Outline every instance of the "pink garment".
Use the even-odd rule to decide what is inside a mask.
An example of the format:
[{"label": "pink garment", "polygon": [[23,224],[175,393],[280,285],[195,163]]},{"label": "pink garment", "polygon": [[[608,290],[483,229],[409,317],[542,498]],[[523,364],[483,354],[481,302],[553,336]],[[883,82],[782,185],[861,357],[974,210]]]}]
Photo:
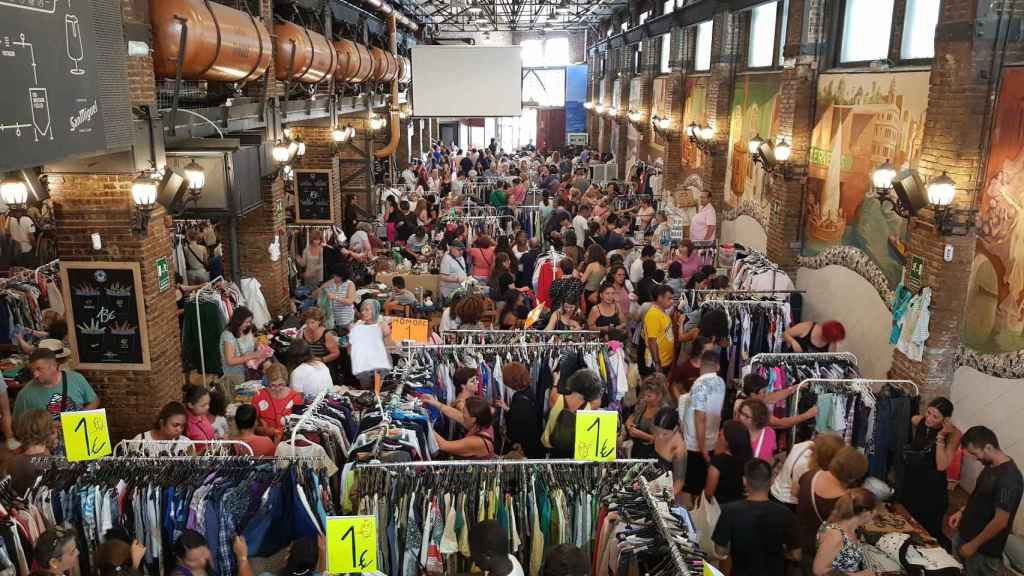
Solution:
[{"label": "pink garment", "polygon": [[694,241],[701,241],[714,240],[715,228],[717,224],[717,216],[714,207],[709,203],[700,209],[690,222],[690,238]]},{"label": "pink garment", "polygon": [[751,440],[751,446],[755,457],[759,458],[769,463],[773,462],[774,453],[777,447],[776,442],[776,434],[774,428],[766,427],[761,432]]},{"label": "pink garment", "polygon": [[682,267],[682,277],[685,284],[695,273],[699,271],[702,266],[701,260],[697,250],[693,250],[687,259],[683,260],[678,260]]},{"label": "pink garment", "polygon": [[210,421],[204,416],[197,416],[190,413],[187,415],[186,430],[185,435],[191,440],[196,442],[212,440],[216,440],[216,433]]},{"label": "pink garment", "polygon": [[475,247],[469,248],[467,252],[472,261],[472,276],[479,279],[485,279],[489,278],[491,268],[493,267],[495,257],[494,252],[495,248],[492,246],[485,249]]}]

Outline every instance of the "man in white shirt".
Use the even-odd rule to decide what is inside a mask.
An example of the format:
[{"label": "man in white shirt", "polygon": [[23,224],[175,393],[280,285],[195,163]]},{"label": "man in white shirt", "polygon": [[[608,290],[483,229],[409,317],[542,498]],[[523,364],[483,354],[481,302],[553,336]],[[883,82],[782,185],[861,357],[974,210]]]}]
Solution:
[{"label": "man in white shirt", "polygon": [[462,253],[466,246],[461,241],[454,241],[449,246],[449,250],[442,258],[440,265],[440,291],[443,298],[448,299],[460,286],[462,282],[466,280],[468,274],[466,264]]},{"label": "man in white shirt", "polygon": [[693,241],[706,241],[715,239],[717,223],[717,217],[715,209],[711,202],[710,193],[706,190],[701,192],[699,199],[699,209],[696,215],[691,219],[690,226],[690,239]]},{"label": "man in white shirt", "polygon": [[575,233],[578,247],[583,248],[588,234],[588,222],[591,212],[591,207],[585,203],[579,206],[577,215],[573,218],[572,223]]},{"label": "man in white shirt", "polygon": [[641,251],[640,257],[632,261],[629,268],[629,279],[634,285],[637,285],[643,277],[643,262],[647,260],[652,260],[656,254],[656,249],[650,245],[644,245]]},{"label": "man in white shirt", "polygon": [[680,415],[684,425],[684,438],[687,450],[687,466],[684,491],[694,496],[702,492],[705,485],[707,470],[718,435],[721,422],[721,415],[726,389],[725,383],[717,373],[719,369],[719,350],[705,350],[701,356],[701,376],[695,380],[689,396],[689,402]]},{"label": "man in white shirt", "polygon": [[410,164],[403,170],[402,175],[403,182],[411,189],[415,188],[417,183],[417,177],[412,165]]},{"label": "man in white shirt", "polygon": [[466,174],[459,173],[456,179],[451,182],[451,194],[457,196],[462,195],[465,185]]}]

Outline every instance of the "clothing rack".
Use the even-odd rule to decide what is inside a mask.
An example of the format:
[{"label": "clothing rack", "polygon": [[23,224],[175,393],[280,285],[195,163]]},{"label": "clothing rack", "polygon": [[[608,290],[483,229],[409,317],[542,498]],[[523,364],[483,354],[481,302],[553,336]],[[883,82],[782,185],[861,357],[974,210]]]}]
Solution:
[{"label": "clothing rack", "polygon": [[0,289],[9,283],[30,281],[41,275],[49,278],[53,278],[58,274],[60,266],[60,260],[54,260],[34,269],[26,269],[20,270],[8,277],[0,278]]},{"label": "clothing rack", "polygon": [[202,320],[199,311],[200,298],[203,292],[212,288],[216,284],[224,281],[223,275],[218,277],[200,286],[194,293],[194,298],[196,309],[196,317],[200,343],[199,349],[200,351],[201,371],[204,385],[206,381],[206,371],[204,347],[202,344]]},{"label": "clothing rack", "polygon": [[751,367],[758,366],[765,366],[772,367],[787,364],[794,364],[833,363],[846,362],[852,364],[854,367],[859,366],[857,358],[853,353],[847,352],[828,352],[824,353],[763,353],[755,355],[750,362]]},{"label": "clothing rack", "polygon": [[658,503],[651,492],[647,479],[642,476],[638,478],[641,491],[650,508],[658,530],[667,543],[673,562],[679,575],[686,576],[690,574],[685,561],[675,542],[675,540],[665,522],[664,516]]},{"label": "clothing rack", "polygon": [[604,342],[568,342],[546,343],[529,343],[508,343],[486,344],[443,344],[409,345],[403,350],[410,352],[421,350],[430,350],[451,351],[471,349],[477,349],[492,350],[496,349],[543,348],[566,348],[570,347],[580,349],[596,349],[608,345]]},{"label": "clothing rack", "polygon": [[[900,388],[909,394],[913,391],[913,396],[920,396],[920,390],[918,385],[910,380],[886,379],[832,379],[810,378],[802,381],[799,385],[802,389],[805,385],[811,386],[822,385],[830,385],[840,387],[862,385],[871,387],[878,386],[893,385]],[[797,394],[801,391],[798,389]]]},{"label": "clothing rack", "polygon": [[[179,440],[144,440],[124,439],[114,446],[112,453],[114,457],[130,457],[134,446],[138,452],[145,453],[150,446],[167,446],[169,454],[174,454],[174,450],[190,444]],[[243,449],[248,453],[241,455],[255,456],[252,447],[247,443],[237,440],[211,440],[193,443],[204,446],[204,454],[214,453],[218,455],[222,452],[216,448],[225,448],[238,447]]]},{"label": "clothing rack", "polygon": [[490,466],[505,467],[528,466],[544,467],[559,466],[592,466],[596,467],[619,466],[646,465],[652,466],[657,463],[657,459],[620,459],[612,461],[602,462],[585,461],[570,459],[554,459],[536,460],[514,459],[505,460],[501,459],[491,460],[448,460],[413,462],[382,463],[378,462],[359,463],[355,464],[355,468],[399,468],[422,467],[426,468],[443,467],[483,467]]},{"label": "clothing rack", "polygon": [[545,340],[556,336],[560,341],[571,340],[575,341],[599,338],[600,332],[588,330],[573,331],[569,330],[538,331],[534,330],[520,330],[511,332],[505,331],[481,330],[449,330],[440,332],[446,344],[457,344],[462,342],[487,341],[491,339],[504,340],[508,343],[524,343],[528,340]]},{"label": "clothing rack", "polygon": [[[301,417],[293,429],[291,436],[291,455],[295,456],[295,443],[299,433],[308,425],[310,420],[315,414],[317,409],[322,405],[326,398],[329,388],[325,388],[319,392],[317,396],[314,400],[304,411]],[[378,405],[379,403],[379,395],[378,397]]]}]

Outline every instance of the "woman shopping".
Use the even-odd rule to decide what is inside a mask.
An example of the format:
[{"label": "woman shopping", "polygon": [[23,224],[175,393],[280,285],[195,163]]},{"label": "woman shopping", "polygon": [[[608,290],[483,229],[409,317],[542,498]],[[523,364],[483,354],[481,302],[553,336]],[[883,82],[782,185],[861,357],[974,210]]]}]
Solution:
[{"label": "woman shopping", "polygon": [[874,516],[876,504],[876,498],[873,493],[863,488],[854,488],[839,498],[826,523],[822,525],[817,535],[817,550],[813,562],[813,575],[818,576],[831,576],[839,574],[851,576],[875,576],[875,572],[867,569],[863,552],[857,534],[857,530],[869,523]]},{"label": "woman shopping", "polygon": [[905,468],[900,498],[909,513],[935,538],[945,547],[949,548],[949,541],[943,533],[943,519],[949,507],[949,493],[946,471],[955,456],[960,444],[961,433],[952,422],[953,405],[946,397],[937,397],[929,403],[924,415],[916,415],[912,417],[913,432],[910,441],[904,450]]},{"label": "woman shopping", "polygon": [[639,400],[633,413],[627,419],[625,425],[626,432],[632,441],[631,458],[642,459],[653,458],[655,453],[654,439],[654,418],[661,408],[668,406],[667,401],[668,394],[665,376],[659,374],[655,374],[645,378],[637,392]]},{"label": "woman shopping", "polygon": [[462,420],[466,428],[466,436],[460,440],[450,441],[441,436],[435,429],[433,433],[440,451],[457,459],[490,459],[494,457],[494,435],[492,426],[493,418],[492,409],[485,400],[475,397],[465,399],[462,410]]},{"label": "woman shopping", "polygon": [[320,286],[324,280],[323,276],[324,272],[324,260],[323,239],[322,232],[318,230],[314,230],[310,233],[308,245],[304,249],[301,255],[296,259],[299,266],[303,268],[302,279],[303,277],[303,286],[310,289],[314,289]]}]

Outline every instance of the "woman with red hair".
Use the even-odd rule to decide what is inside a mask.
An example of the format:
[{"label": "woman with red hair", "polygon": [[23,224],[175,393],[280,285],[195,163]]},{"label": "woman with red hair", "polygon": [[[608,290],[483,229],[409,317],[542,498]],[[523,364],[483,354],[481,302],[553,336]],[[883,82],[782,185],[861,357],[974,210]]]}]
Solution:
[{"label": "woman with red hair", "polygon": [[796,324],[788,328],[783,336],[793,352],[800,353],[836,352],[837,344],[845,339],[845,327],[838,321],[831,320],[821,323],[807,321]]}]

